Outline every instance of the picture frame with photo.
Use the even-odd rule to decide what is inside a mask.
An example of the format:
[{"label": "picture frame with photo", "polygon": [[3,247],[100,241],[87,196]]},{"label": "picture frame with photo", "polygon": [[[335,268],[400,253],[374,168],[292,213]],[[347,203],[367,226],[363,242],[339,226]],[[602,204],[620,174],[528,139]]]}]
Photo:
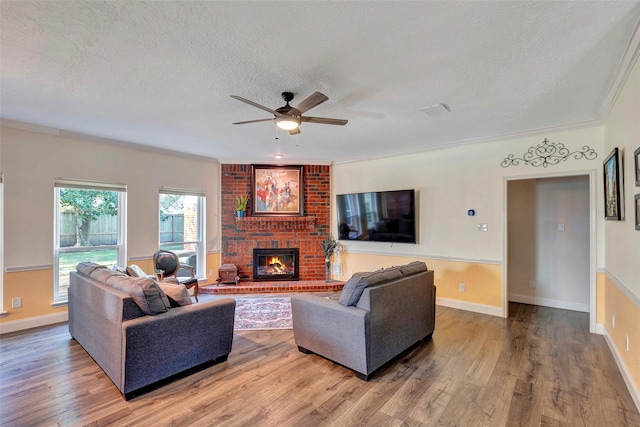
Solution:
[{"label": "picture frame with photo", "polygon": [[304,167],[299,165],[293,166],[251,165],[251,198],[253,202],[251,206],[251,215],[256,216],[304,216]]},{"label": "picture frame with photo", "polygon": [[635,204],[634,202],[635,208],[635,230],[636,230],[640,231],[640,194],[637,194],[634,196],[635,200]]},{"label": "picture frame with photo", "polygon": [[634,168],[635,174],[635,185],[636,187],[640,187],[640,147],[634,151],[634,156],[635,170]]},{"label": "picture frame with photo", "polygon": [[621,188],[622,184],[620,170],[620,162],[619,151],[616,146],[606,158],[603,164],[604,182],[604,200],[605,220],[615,220],[619,221],[623,218],[621,199]]}]

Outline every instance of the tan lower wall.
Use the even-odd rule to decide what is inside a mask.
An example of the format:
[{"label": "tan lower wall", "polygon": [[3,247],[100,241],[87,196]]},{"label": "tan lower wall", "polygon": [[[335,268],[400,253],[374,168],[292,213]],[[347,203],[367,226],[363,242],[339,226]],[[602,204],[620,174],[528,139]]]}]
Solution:
[{"label": "tan lower wall", "polygon": [[[405,264],[417,260],[424,261],[430,270],[434,270],[435,282],[437,289],[437,297],[461,301],[462,302],[492,306],[501,307],[503,299],[503,270],[501,264],[494,264],[465,261],[434,259],[412,257],[348,253],[341,253],[334,257],[333,261],[342,263],[343,276],[333,276],[338,280],[348,280],[350,270],[354,273],[360,271],[372,271],[384,267]],[[462,292],[458,289],[461,283],[465,283],[466,291]]]},{"label": "tan lower wall", "polygon": [[[636,391],[640,390],[640,334],[640,306],[627,296],[609,275],[598,272],[597,277],[597,319],[598,323],[605,325],[607,333],[619,357],[625,365],[628,375],[635,386]],[[627,350],[625,344],[625,335],[629,336],[629,349]],[[615,316],[615,328],[613,324],[613,316]]]},{"label": "tan lower wall", "polygon": [[[0,318],[0,322],[6,322],[20,320],[33,317],[49,315],[67,311],[66,306],[53,308],[53,267],[40,270],[33,270],[17,272],[4,272],[3,283],[4,297],[3,299],[4,311],[8,312],[7,316]],[[12,304],[12,299],[18,297],[22,298],[22,306],[19,308],[11,308]]]}]

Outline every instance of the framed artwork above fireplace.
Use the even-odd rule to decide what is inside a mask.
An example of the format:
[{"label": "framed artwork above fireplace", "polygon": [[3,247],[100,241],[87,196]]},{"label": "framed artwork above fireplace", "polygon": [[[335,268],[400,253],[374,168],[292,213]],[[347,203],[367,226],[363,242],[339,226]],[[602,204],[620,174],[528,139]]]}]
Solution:
[{"label": "framed artwork above fireplace", "polygon": [[304,216],[304,187],[303,166],[251,165],[251,214],[257,216]]}]

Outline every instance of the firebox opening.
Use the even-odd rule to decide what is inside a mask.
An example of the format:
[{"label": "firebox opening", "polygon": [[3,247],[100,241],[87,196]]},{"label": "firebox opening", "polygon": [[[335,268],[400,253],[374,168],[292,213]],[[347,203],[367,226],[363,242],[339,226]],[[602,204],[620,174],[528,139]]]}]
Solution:
[{"label": "firebox opening", "polygon": [[262,248],[253,248],[253,281],[283,280],[299,280],[299,250],[296,248],[276,249],[270,248],[266,249]]}]

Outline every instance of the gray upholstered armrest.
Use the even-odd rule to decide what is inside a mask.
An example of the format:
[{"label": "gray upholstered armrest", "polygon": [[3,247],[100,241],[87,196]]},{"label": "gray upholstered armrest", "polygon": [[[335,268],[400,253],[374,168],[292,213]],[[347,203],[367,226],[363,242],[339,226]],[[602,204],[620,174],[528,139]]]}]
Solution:
[{"label": "gray upholstered armrest", "polygon": [[291,297],[293,325],[295,341],[298,346],[335,361],[359,372],[367,373],[366,360],[366,337],[370,313],[363,309],[355,307],[346,307],[333,300],[310,294],[298,294]]}]

